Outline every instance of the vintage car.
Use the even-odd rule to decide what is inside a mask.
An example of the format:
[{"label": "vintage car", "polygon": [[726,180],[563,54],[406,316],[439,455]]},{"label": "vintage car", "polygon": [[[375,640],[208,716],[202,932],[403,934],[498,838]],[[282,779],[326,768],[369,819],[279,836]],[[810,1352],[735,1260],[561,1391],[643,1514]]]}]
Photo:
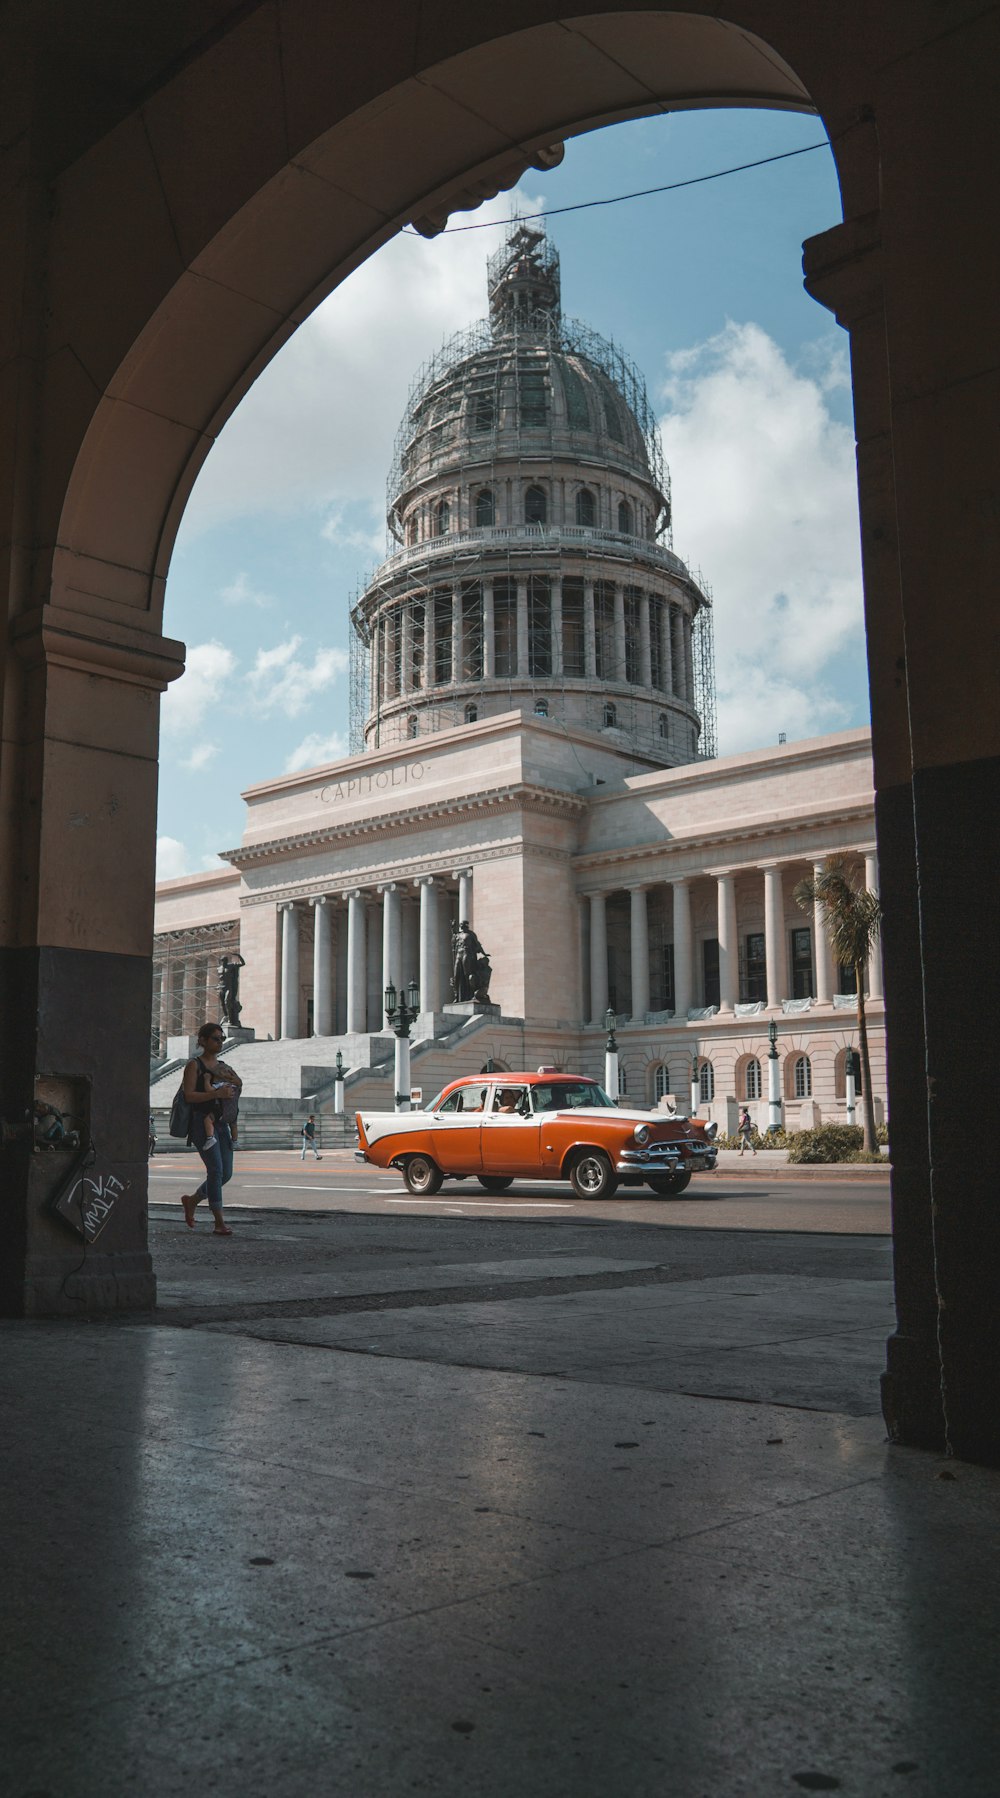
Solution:
[{"label": "vintage car", "polygon": [[694,1173],[715,1168],[715,1126],[687,1118],[622,1109],[594,1079],[543,1067],[533,1073],[480,1074],[453,1081],[424,1110],[405,1113],[357,1112],[358,1160],[382,1167],[398,1167],[410,1193],[430,1197],[444,1181],[476,1178],[488,1192],[501,1193],[516,1179],[568,1180],[582,1199],[608,1199],[619,1186],[648,1186],[660,1198],[684,1192]]}]

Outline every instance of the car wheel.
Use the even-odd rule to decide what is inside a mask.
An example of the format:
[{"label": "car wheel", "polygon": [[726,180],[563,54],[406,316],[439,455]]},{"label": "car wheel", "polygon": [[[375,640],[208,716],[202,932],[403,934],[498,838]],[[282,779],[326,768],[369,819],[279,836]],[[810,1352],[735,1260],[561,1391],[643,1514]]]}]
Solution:
[{"label": "car wheel", "polygon": [[441,1171],[429,1157],[421,1154],[409,1156],[403,1168],[403,1176],[405,1184],[410,1192],[419,1196],[431,1196],[437,1192],[441,1186],[443,1177]]},{"label": "car wheel", "polygon": [[665,1197],[677,1196],[686,1190],[691,1180],[691,1173],[686,1171],[677,1174],[653,1176],[648,1177],[648,1184],[656,1196]]},{"label": "car wheel", "polygon": [[498,1193],[505,1191],[513,1184],[513,1177],[487,1176],[478,1176],[478,1182],[487,1192]]},{"label": "car wheel", "polygon": [[609,1159],[601,1150],[587,1150],[580,1154],[574,1162],[569,1174],[570,1182],[577,1196],[586,1200],[599,1200],[611,1197],[616,1191],[618,1182]]}]

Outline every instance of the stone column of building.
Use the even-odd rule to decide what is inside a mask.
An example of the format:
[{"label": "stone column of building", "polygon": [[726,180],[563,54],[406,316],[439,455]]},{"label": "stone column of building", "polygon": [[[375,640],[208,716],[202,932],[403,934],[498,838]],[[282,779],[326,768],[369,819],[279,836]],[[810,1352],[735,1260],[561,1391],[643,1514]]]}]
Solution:
[{"label": "stone column of building", "polygon": [[652,666],[649,592],[643,588],[639,593],[640,680],[642,685],[648,689],[652,686]]},{"label": "stone column of building", "polygon": [[333,1035],[332,921],[330,901],[325,895],[310,900],[314,915],[313,997],[313,1034],[319,1036]]},{"label": "stone column of building", "polygon": [[780,1007],[787,994],[787,961],[785,943],[783,882],[781,866],[771,864],[763,868],[765,892],[765,941],[767,1006],[772,1009]]},{"label": "stone column of building", "polygon": [[624,589],[620,582],[615,582],[613,593],[613,619],[614,665],[612,678],[618,681],[625,681],[627,660],[626,654],[625,612]]},{"label": "stone column of building", "polygon": [[[403,968],[402,911],[402,888],[396,883],[386,883],[378,888],[383,902],[383,989],[391,982],[399,995],[406,989]],[[389,1021],[386,1015],[385,1021],[388,1026]]]},{"label": "stone column of building", "polygon": [[181,1033],[189,1036],[195,1034],[200,1022],[197,1016],[199,994],[197,980],[198,967],[195,958],[189,953],[183,962],[183,976],[181,1016]]},{"label": "stone column of building", "polygon": [[467,921],[471,924],[473,920],[472,904],[473,892],[473,868],[468,868],[454,871],[452,878],[458,883],[458,922]]},{"label": "stone column of building", "polygon": [[382,696],[383,704],[389,701],[394,695],[395,690],[392,675],[393,634],[389,609],[385,608],[381,615],[380,622],[382,649]]},{"label": "stone column of building", "polygon": [[633,886],[629,889],[630,897],[631,1009],[633,1022],[642,1024],[650,1007],[650,973],[647,906],[647,894],[645,886]]},{"label": "stone column of building", "polygon": [[413,620],[412,601],[408,599],[403,602],[401,613],[401,647],[400,670],[400,693],[409,692],[413,684]]},{"label": "stone column of building", "polygon": [[585,677],[592,682],[596,678],[596,630],[594,582],[592,578],[584,578],[584,657]]},{"label": "stone column of building", "polygon": [[684,662],[686,691],[688,702],[694,704],[695,690],[693,656],[693,621],[691,617],[685,616],[683,622]]},{"label": "stone column of building", "polygon": [[527,581],[526,577],[518,576],[516,584],[516,627],[517,635],[516,658],[516,669],[518,677],[527,678],[530,669]]},{"label": "stone column of building", "polygon": [[664,598],[660,610],[661,662],[661,688],[667,695],[673,695],[674,689],[671,619],[671,607],[668,599]]},{"label": "stone column of building", "polygon": [[203,1014],[203,1020],[215,1019],[220,1009],[218,998],[218,962],[221,958],[221,954],[216,957],[207,957],[203,965],[203,991],[200,1009]]},{"label": "stone column of building", "polygon": [[374,713],[379,708],[380,688],[379,680],[380,670],[381,642],[380,626],[377,620],[372,624],[370,648],[369,683],[370,687],[370,711]]},{"label": "stone column of building", "polygon": [[348,1033],[364,1033],[367,1026],[367,998],[366,919],[365,896],[361,889],[352,889],[344,893],[348,908],[347,947],[347,1006],[346,1029]]},{"label": "stone column of building", "polygon": [[551,579],[550,591],[551,597],[551,642],[552,674],[554,678],[562,678],[564,670],[562,601],[562,574],[554,574]]},{"label": "stone column of building", "polygon": [[676,1018],[685,1019],[693,1003],[692,960],[692,930],[689,879],[675,879],[672,884],[674,965],[674,1010]]},{"label": "stone column of building", "polygon": [[[813,909],[813,938],[815,973],[815,997],[818,1004],[830,1004],[833,991],[833,976],[832,959],[823,908],[817,899]],[[813,878],[818,881],[826,866],[822,860],[813,865]]]},{"label": "stone column of building", "polygon": [[687,700],[689,696],[686,685],[686,667],[683,643],[683,615],[678,605],[670,603],[671,658],[673,678],[673,692],[678,699]]},{"label": "stone column of building", "polygon": [[422,1011],[441,1011],[441,987],[438,900],[438,889],[433,876],[424,876],[413,883],[419,889],[420,905],[420,921],[419,944],[420,969],[419,975],[420,1005]]},{"label": "stone column of building", "polygon": [[732,1012],[738,1000],[739,990],[738,947],[735,875],[727,873],[717,875],[717,902],[720,990],[720,1011]]},{"label": "stone column of building", "polygon": [[159,1049],[161,1055],[165,1055],[167,1038],[170,1033],[170,966],[168,961],[164,961],[161,971],[161,979],[159,1005]]},{"label": "stone column of building", "polygon": [[299,961],[299,924],[295,905],[290,902],[282,902],[278,908],[282,918],[280,1023],[281,1040],[298,1038],[300,1034],[299,1019],[300,984]]},{"label": "stone column of building", "polygon": [[590,893],[590,1022],[603,1025],[608,1008],[609,995],[607,942],[606,896],[604,892]]},{"label": "stone column of building", "polygon": [[494,584],[492,578],[483,582],[483,676],[486,682],[495,678],[495,627]]},{"label": "stone column of building", "polygon": [[[870,998],[881,1000],[883,996],[881,943],[878,937],[868,963],[868,990]],[[868,892],[878,894],[878,875],[877,854],[873,851],[865,854],[865,887]]]}]

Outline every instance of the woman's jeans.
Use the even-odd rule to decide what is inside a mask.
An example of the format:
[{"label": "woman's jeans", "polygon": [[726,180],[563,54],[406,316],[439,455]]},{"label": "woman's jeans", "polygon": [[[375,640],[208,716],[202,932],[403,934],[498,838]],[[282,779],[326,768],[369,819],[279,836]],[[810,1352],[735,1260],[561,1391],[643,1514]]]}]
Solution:
[{"label": "woman's jeans", "polygon": [[214,1138],[207,1141],[198,1151],[206,1168],[206,1177],[194,1195],[196,1202],[206,1197],[211,1210],[221,1212],[223,1204],[222,1188],[231,1179],[233,1168],[233,1144],[229,1124],[216,1121]]}]

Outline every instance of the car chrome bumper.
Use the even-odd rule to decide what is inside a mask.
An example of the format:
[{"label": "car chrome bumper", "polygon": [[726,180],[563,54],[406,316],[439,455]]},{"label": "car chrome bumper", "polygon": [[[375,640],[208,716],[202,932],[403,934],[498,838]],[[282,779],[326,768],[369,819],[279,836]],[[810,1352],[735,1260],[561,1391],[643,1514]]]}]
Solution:
[{"label": "car chrome bumper", "polygon": [[616,1165],[616,1172],[625,1172],[674,1171],[681,1164],[682,1158],[680,1149],[672,1145],[657,1145],[651,1148],[626,1149],[620,1150]]},{"label": "car chrome bumper", "polygon": [[355,1161],[363,1164],[368,1162],[369,1159],[366,1153],[362,1150],[356,1149],[353,1153]]}]

